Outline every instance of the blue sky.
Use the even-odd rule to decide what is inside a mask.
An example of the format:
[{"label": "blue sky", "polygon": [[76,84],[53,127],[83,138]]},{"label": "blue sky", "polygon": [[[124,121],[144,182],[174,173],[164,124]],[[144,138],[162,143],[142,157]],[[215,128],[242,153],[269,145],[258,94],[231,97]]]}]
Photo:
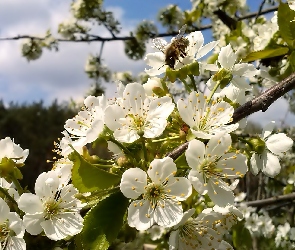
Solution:
[{"label": "blue sky", "polygon": [[[87,44],[77,43],[61,43],[59,47],[59,52],[50,52],[45,50],[41,58],[37,61],[27,62],[25,58],[21,57],[21,53],[20,49],[21,41],[1,41],[0,46],[0,98],[6,103],[12,101],[20,103],[44,100],[47,104],[56,99],[60,102],[68,101],[72,98],[75,100],[82,101],[85,94],[88,90],[91,82],[84,72],[84,68],[85,62],[89,53],[95,54],[99,52],[100,44],[96,43]],[[61,1],[53,0],[26,0],[25,5],[23,0],[0,0],[0,37],[7,37],[25,34],[38,35],[43,36],[47,29],[51,29],[55,34],[59,23],[71,17],[69,10],[71,0],[65,0]],[[190,9],[191,5],[190,0],[151,0],[147,1],[133,0],[106,0],[104,5],[106,9],[114,12],[116,18],[121,21],[122,27],[122,35],[127,35],[141,20],[146,19],[155,20],[159,9],[164,7],[169,4],[177,4],[183,9]],[[115,72],[123,71],[142,72],[146,66],[143,61],[131,61],[125,56],[123,42],[112,42],[105,45],[103,55],[106,64]],[[285,103],[281,102],[272,108],[279,107],[269,112],[266,116],[265,121],[271,119],[274,113],[281,114],[280,110],[288,108]],[[109,33],[103,27],[98,27],[92,32],[104,37],[109,37]],[[107,97],[113,97],[115,90],[115,84],[108,84],[106,91]],[[255,10],[260,1],[248,0],[251,10]],[[210,36],[205,35],[206,42],[210,42]],[[256,116],[261,120],[261,114]],[[275,119],[281,119],[279,116]],[[152,51],[150,47],[148,51]]]}]

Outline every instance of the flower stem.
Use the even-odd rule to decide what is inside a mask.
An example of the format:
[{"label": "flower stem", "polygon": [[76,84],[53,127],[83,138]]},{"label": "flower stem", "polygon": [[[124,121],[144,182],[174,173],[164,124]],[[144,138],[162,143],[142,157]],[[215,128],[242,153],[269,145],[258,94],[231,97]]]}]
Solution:
[{"label": "flower stem", "polygon": [[208,103],[211,103],[212,99],[212,98],[214,94],[218,88],[220,84],[220,81],[218,81],[211,92]]},{"label": "flower stem", "polygon": [[141,136],[142,147],[144,155],[145,163],[144,165],[146,169],[146,167],[148,162],[148,158],[147,151],[145,144],[145,139],[142,137]]},{"label": "flower stem", "polygon": [[21,195],[25,192],[24,191],[18,180],[16,179],[14,175],[11,175],[10,177],[12,180],[20,196]]},{"label": "flower stem", "polygon": [[14,200],[12,196],[10,196],[10,195],[4,188],[0,187],[0,192],[4,194],[6,198],[8,198],[9,201],[17,206],[17,202]]},{"label": "flower stem", "polygon": [[191,90],[187,83],[184,79],[181,79],[181,80],[183,83],[187,92],[190,93],[191,91]]},{"label": "flower stem", "polygon": [[107,139],[115,144],[124,151],[124,152],[132,157],[136,158],[125,146],[118,141],[111,137],[110,137]]},{"label": "flower stem", "polygon": [[191,74],[189,74],[189,76],[191,80],[193,87],[196,92],[198,91],[197,88],[195,80],[193,75]]},{"label": "flower stem", "polygon": [[179,139],[180,138],[179,134],[178,136],[171,137],[159,139],[158,140],[154,140],[151,142],[155,143],[153,142],[159,142],[171,140]]}]

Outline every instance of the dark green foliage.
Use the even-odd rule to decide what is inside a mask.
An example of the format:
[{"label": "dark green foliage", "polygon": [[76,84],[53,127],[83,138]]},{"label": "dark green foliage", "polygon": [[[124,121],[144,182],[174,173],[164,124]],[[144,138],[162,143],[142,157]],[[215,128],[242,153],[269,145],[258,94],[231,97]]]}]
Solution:
[{"label": "dark green foliage", "polygon": [[42,101],[28,105],[28,104],[18,105],[20,104],[10,103],[9,107],[5,107],[2,101],[0,103],[0,139],[7,137],[11,137],[15,143],[20,145],[23,149],[29,149],[29,155],[25,163],[26,164],[21,170],[25,178],[21,182],[24,188],[27,185],[30,190],[34,190],[34,184],[36,179],[41,172],[47,171],[52,168],[52,163],[46,163],[46,160],[52,160],[55,155],[52,151],[53,147],[53,142],[62,136],[63,127],[66,120],[74,116],[75,112],[68,107],[68,105],[59,105],[56,101],[46,108]]}]

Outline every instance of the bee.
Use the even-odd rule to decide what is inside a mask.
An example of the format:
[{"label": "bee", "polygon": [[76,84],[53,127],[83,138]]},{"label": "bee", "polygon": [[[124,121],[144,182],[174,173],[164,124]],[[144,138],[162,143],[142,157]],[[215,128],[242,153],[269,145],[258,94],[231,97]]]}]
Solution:
[{"label": "bee", "polygon": [[181,29],[179,30],[179,34],[173,39],[172,39],[171,43],[167,44],[167,42],[160,38],[156,38],[152,40],[154,47],[161,51],[165,54],[165,65],[167,65],[171,68],[174,69],[176,61],[187,56],[187,54],[186,50],[189,45],[189,40],[183,36],[185,32],[187,25],[183,25]]}]

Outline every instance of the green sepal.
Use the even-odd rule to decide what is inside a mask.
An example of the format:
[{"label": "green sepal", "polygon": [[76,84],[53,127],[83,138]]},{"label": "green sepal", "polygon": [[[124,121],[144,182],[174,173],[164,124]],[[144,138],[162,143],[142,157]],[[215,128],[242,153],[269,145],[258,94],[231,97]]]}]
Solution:
[{"label": "green sepal", "polygon": [[230,71],[225,69],[223,69],[219,70],[213,77],[213,80],[218,83],[220,88],[222,89],[227,86],[230,82],[232,80],[233,76]]},{"label": "green sepal", "polygon": [[189,70],[190,73],[195,76],[199,76],[200,72],[199,71],[199,64],[196,60],[196,62],[194,62],[190,64],[187,66]]},{"label": "green sepal", "polygon": [[81,192],[90,192],[102,189],[106,189],[110,187],[119,183],[121,178],[120,176],[102,170],[86,161],[76,150],[70,154],[69,159],[74,162],[72,173],[72,182],[75,187]]},{"label": "green sepal", "polygon": [[117,192],[105,199],[100,202],[88,212],[84,218],[84,225],[82,233],[82,242],[84,249],[93,250],[107,250],[114,240],[116,239],[123,224],[123,218],[126,212],[129,202],[127,198],[120,192]]},{"label": "green sepal", "polygon": [[172,69],[169,67],[167,67],[166,70],[166,75],[170,82],[173,82],[171,83],[175,82],[178,76],[178,72],[177,71]]}]

